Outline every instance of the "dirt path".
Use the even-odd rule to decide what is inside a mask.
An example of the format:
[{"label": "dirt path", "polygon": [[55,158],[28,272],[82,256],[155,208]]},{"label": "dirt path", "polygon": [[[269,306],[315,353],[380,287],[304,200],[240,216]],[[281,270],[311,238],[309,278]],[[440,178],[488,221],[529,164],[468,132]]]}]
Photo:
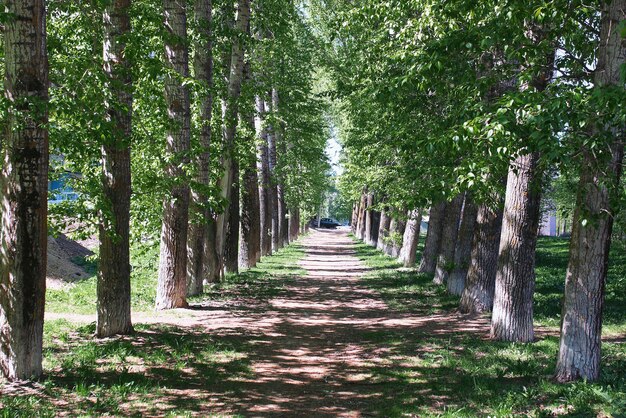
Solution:
[{"label": "dirt path", "polygon": [[[469,330],[483,333],[486,328],[483,320],[454,321],[451,317],[455,314],[423,316],[392,311],[375,291],[368,288],[360,279],[368,270],[355,255],[354,245],[346,231],[314,231],[302,241],[307,255],[300,263],[307,275],[292,280],[279,295],[268,299],[211,300],[187,310],[178,310],[156,315],[141,313],[133,318],[135,323],[171,324],[180,328],[185,334],[207,335],[216,343],[231,347],[242,356],[241,361],[231,363],[220,369],[205,369],[200,365],[183,370],[175,379],[165,382],[155,403],[141,413],[145,416],[158,416],[181,407],[197,416],[213,414],[272,417],[306,416],[311,417],[352,417],[373,416],[378,403],[394,403],[395,394],[389,382],[394,381],[394,376],[381,377],[393,360],[394,352],[387,339],[390,333],[415,340],[420,334],[444,336]],[[90,322],[95,319],[90,316],[75,316],[71,320]],[[134,339],[150,339],[149,333]],[[57,315],[49,315],[46,319],[55,319]],[[203,374],[212,374],[209,380]]]}]

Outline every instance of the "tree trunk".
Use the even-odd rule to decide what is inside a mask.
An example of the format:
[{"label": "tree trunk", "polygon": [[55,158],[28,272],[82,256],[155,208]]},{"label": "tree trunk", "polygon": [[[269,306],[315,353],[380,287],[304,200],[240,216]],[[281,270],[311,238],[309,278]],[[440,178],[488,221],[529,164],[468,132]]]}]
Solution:
[{"label": "tree trunk", "polygon": [[299,208],[292,208],[291,213],[289,220],[290,238],[290,242],[294,242],[294,241],[298,240],[299,236],[300,218],[300,212]]},{"label": "tree trunk", "polygon": [[445,215],[443,223],[440,246],[438,253],[435,275],[433,282],[436,284],[441,285],[447,282],[449,274],[453,268],[454,257],[458,235],[459,227],[464,196],[463,194],[459,194],[446,204]]},{"label": "tree trunk", "polygon": [[[562,315],[560,346],[556,371],[556,379],[562,382],[580,379],[598,380],[600,372],[602,313],[604,302],[604,293],[616,199],[618,195],[624,150],[625,131],[623,125],[617,129],[608,127],[604,130],[613,137],[613,142],[610,147],[611,161],[599,161],[591,151],[584,149],[576,209],[574,215],[569,261],[566,278]],[[617,28],[626,18],[626,0],[615,0],[602,4],[600,46],[598,52],[598,62],[595,72],[595,88],[615,86],[622,90],[624,86],[620,73],[625,61],[623,34]]]},{"label": "tree trunk", "polygon": [[416,260],[416,253],[419,242],[422,217],[419,210],[414,210],[409,212],[409,216],[403,237],[402,247],[400,251],[399,260],[406,267],[414,267]]},{"label": "tree trunk", "polygon": [[265,113],[266,115],[265,101],[257,95],[256,100],[257,116],[255,120],[256,133],[260,140],[257,146],[257,152],[258,156],[257,167],[260,179],[259,192],[261,227],[261,242],[262,256],[267,256],[272,254],[272,223],[271,200],[271,179],[269,162],[268,135],[267,129],[264,125]]},{"label": "tree trunk", "polygon": [[270,194],[270,210],[272,222],[272,228],[271,232],[272,240],[272,250],[277,251],[281,248],[280,231],[280,224],[279,203],[278,188],[276,174],[277,155],[276,154],[276,136],[273,128],[268,134],[269,165],[270,171],[270,177],[271,181],[270,186],[271,193]]},{"label": "tree trunk", "polygon": [[208,241],[208,223],[211,215],[209,205],[209,197],[206,190],[210,185],[210,157],[209,150],[211,143],[211,127],[213,100],[213,95],[211,91],[213,84],[213,64],[211,32],[212,16],[212,0],[196,0],[194,6],[194,17],[198,34],[198,39],[195,44],[194,67],[196,80],[202,84],[208,90],[200,95],[199,105],[201,124],[199,136],[199,143],[201,150],[196,160],[197,170],[196,184],[200,187],[192,188],[190,210],[190,219],[188,237],[187,291],[189,296],[203,294],[203,281],[206,277],[205,272],[211,268],[206,266],[208,253],[206,246],[211,245]]},{"label": "tree trunk", "polygon": [[422,259],[419,268],[419,273],[434,274],[435,272],[436,266],[443,229],[443,221],[445,213],[446,203],[443,201],[432,206],[430,210],[428,227],[424,250],[422,255]]},{"label": "tree trunk", "polygon": [[208,220],[207,221],[207,238],[205,248],[205,253],[204,276],[207,283],[220,283],[222,271],[218,254],[217,239],[217,215],[214,211],[210,211]]},{"label": "tree trunk", "polygon": [[[288,210],[286,202],[285,188],[282,176],[276,175],[276,188],[278,203],[278,225],[280,247],[288,246],[289,240],[288,217]],[[277,152],[276,157],[276,168],[286,153],[287,147],[285,142],[284,133],[284,125],[279,121],[274,128],[276,148]],[[272,88],[272,107],[276,119],[280,121],[280,99],[278,89]],[[278,169],[275,174],[279,174]]]},{"label": "tree trunk", "polygon": [[102,145],[102,182],[104,198],[108,210],[100,213],[99,235],[100,239],[100,253],[99,272],[97,282],[97,308],[96,335],[101,338],[132,332],[131,314],[130,249],[130,209],[131,187],[130,140],[132,133],[132,82],[130,64],[125,55],[126,46],[125,39],[129,34],[131,29],[129,16],[130,0],[116,0],[109,4],[104,14],[104,42],[103,49],[104,71],[110,82],[109,87],[115,103],[107,103],[108,111],[108,118],[112,123],[112,136]]},{"label": "tree trunk", "polygon": [[494,210],[484,204],[479,207],[474,233],[470,264],[466,279],[466,284],[461,297],[460,308],[460,313],[480,313],[492,310],[495,285],[500,237],[502,222],[502,209]]},{"label": "tree trunk", "polygon": [[390,226],[390,235],[392,239],[388,255],[394,258],[398,258],[400,256],[400,252],[402,248],[402,242],[400,237],[403,237],[406,228],[407,222],[402,218],[396,217]]},{"label": "tree trunk", "polygon": [[186,277],[189,195],[189,188],[186,181],[182,181],[185,174],[182,165],[188,164],[187,156],[190,146],[190,99],[188,87],[184,86],[179,78],[189,77],[188,60],[186,10],[186,2],[178,0],[164,0],[164,22],[167,33],[165,49],[166,66],[178,76],[169,75],[165,77],[165,95],[169,116],[166,149],[166,153],[170,162],[166,168],[166,177],[174,182],[163,204],[163,219],[156,304],[158,310],[186,307],[187,282]]},{"label": "tree trunk", "polygon": [[[224,151],[223,160],[223,175],[220,182],[221,196],[230,206],[234,204],[238,205],[239,195],[233,195],[233,183],[238,180],[235,176],[239,171],[232,169],[236,162],[235,138],[238,120],[238,103],[241,92],[244,62],[244,48],[243,35],[249,33],[250,7],[250,0],[238,0],[236,21],[233,29],[232,46],[228,76],[228,87],[227,96],[222,105],[223,130],[222,131]],[[234,212],[227,207],[224,212],[218,218],[217,232],[218,252],[218,257],[225,257],[228,230],[238,229],[238,221],[236,228],[233,222],[233,228],[229,227],[230,223],[229,216]],[[238,256],[229,261],[238,264]],[[231,268],[238,268],[231,264]],[[230,252],[232,258],[232,248]]]},{"label": "tree trunk", "polygon": [[12,17],[4,22],[5,82],[5,97],[11,106],[8,110],[5,130],[0,145],[3,160],[0,175],[0,223],[0,287],[0,371],[9,381],[41,377],[42,371],[42,344],[46,284],[47,240],[48,130],[48,66],[46,44],[46,16],[44,0],[6,0],[3,10]]},{"label": "tree trunk", "polygon": [[381,215],[378,236],[376,247],[377,249],[383,251],[386,245],[385,241],[389,234],[389,230],[391,219],[388,215],[388,209],[386,209],[381,212]]},{"label": "tree trunk", "polygon": [[[370,192],[367,196],[367,208],[365,214],[365,232],[364,237],[366,244],[371,246],[376,247],[377,241],[377,233],[374,233],[374,229],[378,229],[374,221],[374,211],[372,207],[374,203],[374,193]],[[376,236],[376,239],[373,238]]]},{"label": "tree trunk", "polygon": [[491,332],[491,339],[506,341],[529,342],[534,341],[533,316],[533,297],[535,285],[535,254],[540,211],[540,182],[542,174],[539,168],[539,153],[533,153],[520,156],[513,162],[514,167],[509,170],[499,251],[498,267],[496,277]]},{"label": "tree trunk", "polygon": [[350,223],[351,229],[353,234],[356,234],[358,219],[359,209],[360,204],[357,202],[353,204],[353,208],[351,220],[351,225]]},{"label": "tree trunk", "polygon": [[465,282],[471,258],[472,244],[478,209],[472,200],[470,192],[466,193],[456,246],[454,257],[454,267],[447,281],[447,289],[450,294],[458,296],[462,295],[465,286]]},{"label": "tree trunk", "polygon": [[[257,262],[261,256],[261,222],[259,192],[259,185],[257,172],[256,159],[254,148],[255,135],[251,134],[247,139],[244,149],[248,150],[247,155],[243,156],[242,162],[245,166],[243,173],[243,186],[241,194],[241,201],[242,205],[241,216],[241,230],[239,260],[239,266],[247,269],[255,267]],[[250,132],[255,132],[254,117],[251,113],[244,118]]]},{"label": "tree trunk", "polygon": [[225,241],[224,264],[225,272],[237,274],[239,271],[239,248],[240,226],[240,202],[239,165],[238,159],[234,157],[231,166],[233,182],[231,186],[232,189],[230,194],[232,198],[228,207],[229,213],[227,217],[228,222],[226,226]]},{"label": "tree trunk", "polygon": [[366,189],[365,189],[361,197],[359,208],[358,220],[356,236],[358,239],[363,240],[365,239],[366,223],[366,213],[367,207],[368,197]]}]

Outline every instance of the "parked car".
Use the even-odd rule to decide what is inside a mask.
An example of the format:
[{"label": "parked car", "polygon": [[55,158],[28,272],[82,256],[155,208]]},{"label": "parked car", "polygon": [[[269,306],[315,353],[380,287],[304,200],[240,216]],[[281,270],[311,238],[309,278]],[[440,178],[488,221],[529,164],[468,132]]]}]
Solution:
[{"label": "parked car", "polygon": [[339,226],[341,226],[342,225],[338,222],[330,218],[321,218],[319,226],[320,228],[335,229]]}]

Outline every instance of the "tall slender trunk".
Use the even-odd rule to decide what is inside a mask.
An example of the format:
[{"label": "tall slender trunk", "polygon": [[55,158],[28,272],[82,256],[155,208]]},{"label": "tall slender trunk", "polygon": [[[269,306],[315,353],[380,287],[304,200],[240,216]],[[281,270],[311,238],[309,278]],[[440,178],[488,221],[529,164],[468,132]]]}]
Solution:
[{"label": "tall slender trunk", "polygon": [[462,295],[465,286],[465,282],[471,259],[472,244],[478,209],[476,205],[474,204],[470,193],[466,192],[465,198],[459,231],[454,256],[454,267],[447,281],[447,289],[450,294],[458,296]]},{"label": "tall slender trunk", "polygon": [[188,89],[180,80],[189,77],[187,39],[186,0],[163,0],[164,22],[167,33],[165,45],[165,59],[167,67],[178,76],[169,75],[165,76],[165,97],[168,108],[168,126],[166,148],[166,153],[170,162],[166,168],[166,177],[173,182],[163,204],[163,223],[161,235],[160,256],[156,302],[157,310],[186,307],[187,282],[186,277],[189,197],[189,188],[186,181],[183,181],[184,171],[181,165],[187,164],[190,145],[190,97]]},{"label": "tall slender trunk", "polygon": [[406,227],[404,233],[402,247],[400,251],[399,260],[406,267],[414,267],[416,260],[416,253],[419,242],[422,217],[419,209],[410,211]]},{"label": "tall slender trunk", "polygon": [[[241,218],[239,260],[239,266],[243,268],[250,268],[255,267],[257,262],[261,256],[261,221],[259,193],[259,183],[258,179],[255,146],[255,122],[253,112],[242,117],[243,123],[247,125],[249,134],[245,141],[244,148],[245,152],[242,156],[243,171],[242,178],[243,181],[241,191]],[[250,72],[250,64],[246,63],[245,73],[247,82],[252,80]]]},{"label": "tall slender trunk", "polygon": [[48,65],[46,45],[46,21],[45,2],[41,0],[5,0],[4,10],[12,17],[5,22],[4,33],[5,71],[5,95],[11,106],[8,110],[8,124],[0,142],[2,165],[0,173],[0,223],[0,333],[0,371],[8,380],[16,380],[40,377],[42,373],[42,344],[46,284],[47,238],[48,132]]},{"label": "tall slender trunk", "polygon": [[255,119],[255,126],[257,135],[260,140],[257,146],[257,155],[258,153],[257,168],[260,179],[259,192],[261,227],[261,240],[262,256],[267,256],[272,254],[272,223],[271,200],[271,178],[269,161],[268,134],[267,128],[264,124],[266,111],[265,102],[262,97],[256,96],[256,102],[257,116]]},{"label": "tall slender trunk", "polygon": [[[227,96],[222,105],[222,115],[223,123],[222,132],[224,152],[223,159],[223,173],[220,183],[221,196],[229,205],[217,219],[217,229],[218,257],[225,257],[227,232],[230,224],[229,218],[231,214],[230,205],[238,204],[239,196],[233,194],[233,183],[237,180],[235,176],[239,171],[232,169],[236,162],[235,147],[235,141],[238,119],[238,102],[241,92],[244,63],[244,47],[243,36],[249,33],[250,7],[250,0],[238,0],[237,9],[237,15],[233,30],[232,47],[228,72],[228,87]],[[239,262],[235,256],[234,263]]]},{"label": "tall slender trunk", "polygon": [[[509,168],[499,255],[491,329],[491,337],[496,340],[530,342],[534,340],[533,319],[533,297],[535,285],[535,253],[540,217],[541,183],[543,175],[539,152],[530,152],[523,147]],[[546,89],[554,71],[555,50],[546,55],[546,59],[536,78],[523,85],[523,89],[532,89],[540,93]],[[542,28],[530,23],[526,34],[537,44],[545,40],[546,36]]]},{"label": "tall slender trunk", "polygon": [[367,196],[367,209],[365,215],[365,234],[364,238],[366,243],[371,246],[376,247],[378,230],[379,223],[376,223],[375,220],[376,214],[372,207],[374,204],[374,192],[369,192]]},{"label": "tall slender trunk", "polygon": [[389,209],[387,208],[382,211],[381,213],[379,229],[377,242],[375,247],[379,250],[384,250],[386,244],[385,241],[389,234],[389,230],[391,218],[388,214]]},{"label": "tall slender trunk", "polygon": [[96,336],[105,337],[132,332],[131,314],[130,247],[130,210],[131,188],[130,139],[132,135],[132,80],[130,63],[125,54],[126,45],[125,40],[131,29],[129,11],[131,0],[115,0],[108,5],[103,16],[104,26],[104,40],[103,51],[104,71],[110,81],[109,88],[114,99],[114,103],[107,103],[108,111],[108,118],[112,123],[112,134],[102,146],[102,181],[104,200],[108,207],[106,212],[100,214],[101,220],[99,227],[100,245],[100,253],[99,272],[97,282],[97,307]]},{"label": "tall slender trunk", "polygon": [[509,171],[505,201],[503,222],[499,248],[499,255],[495,286],[494,302],[491,329],[491,338],[496,340],[526,342],[530,342],[534,340],[533,317],[533,298],[535,283],[535,253],[540,211],[540,186],[539,153],[533,153],[520,156],[514,162],[515,168]]},{"label": "tall slender trunk", "polygon": [[[562,316],[560,345],[556,373],[556,379],[563,382],[581,379],[598,380],[600,372],[602,315],[606,275],[615,207],[615,198],[618,194],[624,153],[624,143],[626,131],[623,125],[618,128],[607,127],[603,130],[613,137],[610,147],[610,161],[599,161],[590,150],[584,149],[570,248],[570,257],[566,277]],[[597,88],[606,88],[610,86],[623,90],[624,84],[620,74],[626,55],[622,31],[616,28],[626,20],[626,0],[614,0],[602,4],[600,44],[598,51],[598,62],[595,72],[595,84]]]},{"label": "tall slender trunk", "polygon": [[394,218],[390,226],[390,234],[391,240],[388,253],[391,257],[396,258],[400,257],[400,252],[402,248],[402,242],[400,237],[403,237],[406,227],[407,223],[405,219],[401,217],[394,217]]},{"label": "tall slender trunk", "polygon": [[434,274],[436,269],[437,257],[439,251],[443,228],[443,221],[445,212],[446,204],[445,202],[440,202],[433,205],[430,210],[427,234],[421,262],[419,268],[420,273]]},{"label": "tall slender trunk", "polygon": [[300,209],[296,207],[297,208],[292,208],[291,213],[289,220],[290,238],[290,242],[294,242],[294,241],[298,240],[299,236],[300,216]]},{"label": "tall slender trunk", "polygon": [[198,38],[195,44],[194,53],[194,65],[195,79],[205,86],[207,91],[202,93],[199,101],[200,119],[201,126],[199,136],[199,143],[201,150],[196,160],[197,170],[196,184],[200,187],[192,188],[190,210],[190,219],[188,235],[188,262],[187,266],[188,296],[197,295],[203,293],[203,282],[206,277],[206,271],[212,267],[207,267],[209,252],[206,247],[215,244],[209,243],[209,223],[211,219],[211,212],[209,206],[209,197],[206,190],[210,185],[210,157],[209,150],[211,143],[211,128],[213,97],[211,90],[213,85],[213,62],[211,34],[212,16],[212,0],[196,0],[194,4],[194,17]]},{"label": "tall slender trunk", "polygon": [[224,263],[225,271],[231,273],[238,273],[239,261],[239,248],[240,226],[240,194],[239,171],[239,163],[238,158],[234,158],[230,167],[232,173],[231,175],[234,180],[231,185],[231,200],[228,206],[229,213],[227,217],[227,222],[225,234],[224,259]]},{"label": "tall slender trunk", "polygon": [[359,208],[358,222],[357,227],[356,237],[361,240],[365,240],[366,222],[365,224],[366,219],[366,215],[367,205],[368,200],[367,189],[364,189],[362,194],[360,203]]},{"label": "tall slender trunk", "polygon": [[270,210],[272,222],[271,224],[272,228],[271,232],[272,242],[272,250],[277,252],[281,247],[280,235],[279,206],[279,201],[277,180],[276,173],[277,160],[276,141],[276,134],[273,127],[268,133],[269,169],[270,167]]},{"label": "tall slender trunk", "polygon": [[458,235],[459,226],[464,196],[463,194],[459,194],[446,204],[445,214],[444,217],[440,244],[438,254],[435,274],[433,282],[439,285],[446,283],[449,275],[453,267],[454,257]]},{"label": "tall slender trunk", "polygon": [[492,310],[495,285],[495,280],[497,268],[498,253],[502,223],[503,210],[499,208],[495,210],[482,203],[479,208],[474,233],[470,264],[466,279],[466,284],[461,297],[460,308],[461,313],[481,313]]},{"label": "tall slender trunk", "polygon": [[353,204],[353,209],[351,219],[351,225],[350,223],[351,229],[353,234],[356,234],[357,227],[360,202],[357,202]]},{"label": "tall slender trunk", "polygon": [[[282,247],[288,244],[289,240],[288,219],[288,210],[286,202],[286,192],[282,176],[276,175],[276,188],[278,203],[278,226],[280,246]],[[276,165],[278,166],[286,154],[287,148],[284,135],[284,127],[281,122],[277,122],[273,128],[275,134],[276,152]],[[277,88],[272,88],[272,107],[276,119],[280,121],[280,96]]]}]

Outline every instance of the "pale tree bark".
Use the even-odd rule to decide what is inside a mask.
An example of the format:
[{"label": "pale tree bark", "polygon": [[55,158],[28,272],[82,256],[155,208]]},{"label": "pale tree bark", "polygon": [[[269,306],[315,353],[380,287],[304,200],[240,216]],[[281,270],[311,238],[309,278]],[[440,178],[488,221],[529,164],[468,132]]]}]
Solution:
[{"label": "pale tree bark", "polygon": [[502,216],[503,210],[499,208],[494,210],[487,205],[483,204],[479,206],[473,240],[470,265],[467,274],[465,287],[462,294],[459,308],[461,313],[481,313],[492,310],[495,285],[495,278],[497,270],[498,253],[502,223]]},{"label": "pale tree bark", "polygon": [[290,241],[291,242],[297,241],[299,237],[300,225],[300,209],[297,207],[291,209],[291,215],[289,219]]},{"label": "pale tree bark", "polygon": [[170,161],[166,168],[166,177],[173,182],[163,204],[163,224],[161,234],[160,255],[156,303],[156,310],[186,307],[187,282],[186,278],[189,196],[189,187],[183,179],[185,174],[181,165],[188,163],[188,154],[190,146],[190,97],[189,90],[179,79],[189,77],[188,59],[186,1],[178,0],[163,0],[164,23],[167,34],[165,46],[165,60],[167,68],[177,75],[169,74],[165,77],[165,97],[168,108],[168,123],[166,153]]},{"label": "pale tree bark", "polygon": [[[235,163],[235,139],[238,120],[238,102],[241,92],[244,64],[244,45],[242,37],[249,33],[250,9],[250,0],[238,0],[237,9],[237,14],[233,30],[232,47],[228,72],[228,83],[227,96],[222,105],[222,115],[223,123],[222,132],[224,152],[223,159],[223,173],[220,183],[221,197],[231,206],[239,199],[239,195],[233,195],[233,185],[237,171],[232,168]],[[217,231],[218,257],[222,258],[225,256],[227,231],[229,227],[229,217],[232,212],[229,206],[217,219]],[[235,257],[235,263],[239,262]]]},{"label": "pale tree bark", "polygon": [[362,194],[360,203],[359,208],[358,220],[356,236],[358,239],[363,240],[365,239],[366,222],[366,216],[367,204],[368,200],[367,189],[365,188]]},{"label": "pale tree bark", "polygon": [[351,225],[350,223],[351,229],[353,234],[356,234],[358,219],[359,210],[360,202],[357,202],[353,204],[353,209],[351,219]]},{"label": "pale tree bark", "polygon": [[405,267],[414,267],[416,260],[416,253],[419,242],[422,217],[420,210],[413,210],[409,212],[408,219],[404,233],[402,247],[398,258],[400,262],[402,262]]},{"label": "pale tree bark", "polygon": [[125,40],[131,29],[129,11],[131,0],[115,0],[108,5],[104,13],[104,40],[103,51],[104,71],[110,82],[108,87],[113,98],[113,103],[107,103],[108,111],[107,116],[112,126],[111,137],[106,139],[102,147],[102,181],[104,200],[108,211],[100,214],[101,220],[99,227],[100,247],[99,273],[97,280],[97,307],[96,336],[101,337],[129,334],[133,330],[131,320],[130,239],[130,209],[131,187],[130,140],[132,133],[132,83],[130,63],[125,54],[126,45]]},{"label": "pale tree bark", "polygon": [[197,175],[195,181],[199,187],[192,188],[191,193],[190,216],[188,239],[187,290],[189,296],[203,294],[203,281],[209,278],[206,273],[215,267],[208,266],[210,254],[208,247],[215,244],[208,241],[209,235],[209,222],[213,221],[211,211],[209,207],[209,197],[206,190],[210,185],[210,157],[209,150],[211,143],[211,128],[213,97],[211,90],[213,85],[213,53],[211,36],[212,14],[212,0],[196,0],[194,4],[194,16],[197,33],[197,39],[194,49],[194,77],[208,90],[201,94],[199,102],[200,122],[199,145],[201,149],[195,162],[197,166]]},{"label": "pale tree bark", "polygon": [[398,258],[400,256],[400,252],[402,248],[402,242],[400,237],[403,237],[406,227],[407,223],[405,219],[401,217],[394,217],[390,226],[390,236],[392,240],[389,247],[388,255],[394,258]]},{"label": "pale tree bark", "polygon": [[433,205],[430,210],[428,227],[423,254],[419,268],[419,273],[434,274],[436,269],[437,257],[439,251],[443,228],[443,221],[445,213],[446,202],[440,202]]},{"label": "pale tree bark", "polygon": [[524,342],[534,341],[533,316],[533,297],[535,285],[535,254],[540,208],[540,190],[539,153],[520,155],[513,164],[517,167],[509,171],[505,201],[503,222],[499,248],[499,253],[491,328],[491,338],[496,340]]},{"label": "pale tree bark", "polygon": [[465,286],[465,282],[471,259],[472,244],[478,209],[472,200],[471,194],[467,191],[465,197],[457,241],[454,256],[454,267],[447,281],[447,289],[450,294],[458,296],[462,295]]},{"label": "pale tree bark", "polygon": [[391,217],[388,216],[388,209],[384,209],[381,213],[380,222],[377,241],[376,246],[377,249],[382,251],[385,247],[385,240],[389,234],[389,229],[391,221]]},{"label": "pale tree bark", "polygon": [[454,256],[455,251],[464,196],[463,194],[459,194],[446,204],[445,215],[444,215],[442,231],[437,260],[435,275],[433,281],[436,284],[441,285],[447,282],[449,274],[453,268]]},{"label": "pale tree bark", "polygon": [[228,209],[229,213],[227,217],[227,222],[225,234],[224,257],[224,267],[226,272],[237,274],[239,271],[239,248],[240,226],[240,194],[239,171],[239,158],[233,158],[230,168],[233,173],[231,175],[234,180],[231,185],[231,200]]},{"label": "pale tree bark", "polygon": [[[268,131],[269,171],[270,169],[270,210],[272,222],[271,224],[272,250],[277,252],[281,247],[280,220],[279,205],[278,182],[276,170],[277,170],[277,140],[276,129],[273,125]],[[273,112],[273,108],[270,104],[266,104],[266,108]]]},{"label": "pale tree bark", "polygon": [[[530,152],[524,147],[509,168],[499,254],[491,329],[491,338],[496,340],[530,342],[534,340],[533,319],[533,298],[535,283],[535,253],[540,216],[541,184],[543,173],[538,152]],[[541,70],[535,78],[523,86],[524,90],[531,88],[540,92],[546,89],[554,71],[554,50],[546,55],[546,60]],[[540,27],[532,26],[527,30],[527,35],[537,44],[546,39],[544,32]]]},{"label": "pale tree bark", "polygon": [[[561,336],[555,379],[562,382],[580,379],[598,380],[600,373],[602,313],[604,302],[604,293],[613,221],[616,208],[614,202],[619,189],[626,132],[623,125],[619,128],[596,128],[596,134],[609,133],[612,137],[609,162],[598,160],[590,150],[584,149],[570,248],[570,257],[567,271],[562,313]],[[597,88],[615,87],[621,90],[625,87],[620,72],[626,58],[626,45],[618,27],[626,18],[626,0],[614,0],[609,3],[602,3],[600,45],[598,52],[598,61],[593,80]]]},{"label": "pale tree bark", "polygon": [[4,29],[5,73],[5,94],[9,105],[6,130],[1,139],[2,166],[0,173],[0,214],[1,218],[0,239],[0,369],[3,376],[10,380],[37,378],[42,375],[42,348],[46,279],[47,247],[48,132],[46,128],[48,121],[48,64],[46,46],[46,16],[44,0],[4,0],[4,10],[12,17],[6,20]]},{"label": "pale tree bark", "polygon": [[[282,177],[276,174],[276,188],[278,203],[278,226],[280,246],[283,247],[289,244],[288,215],[288,211],[285,194],[286,192]],[[275,133],[276,151],[276,165],[279,165],[286,154],[287,150],[287,146],[284,135],[284,127],[280,119],[280,96],[277,88],[272,88],[272,106],[276,121],[273,131]]]},{"label": "pale tree bark", "polygon": [[255,119],[255,126],[257,135],[259,139],[257,150],[258,157],[257,162],[257,169],[259,173],[260,180],[259,189],[260,210],[261,224],[261,242],[262,256],[267,256],[272,254],[272,223],[271,200],[271,178],[269,162],[268,133],[266,126],[264,124],[266,112],[265,102],[262,97],[256,96],[256,103],[257,115]]},{"label": "pale tree bark", "polygon": [[[255,147],[255,122],[253,112],[242,117],[242,122],[245,123],[250,134],[247,138],[243,147],[246,153],[242,156],[243,172],[242,176],[243,182],[241,192],[240,246],[239,251],[239,266],[247,269],[255,267],[261,256],[261,221],[259,193],[259,181],[257,171],[257,167]],[[246,63],[245,69],[246,79],[249,83],[252,79],[250,72],[250,64]]]},{"label": "pale tree bark", "polygon": [[374,192],[369,192],[367,196],[367,208],[365,214],[365,237],[364,237],[366,244],[376,248],[377,242],[377,236],[379,223],[375,221],[376,216],[375,212],[372,208],[374,204]]}]

